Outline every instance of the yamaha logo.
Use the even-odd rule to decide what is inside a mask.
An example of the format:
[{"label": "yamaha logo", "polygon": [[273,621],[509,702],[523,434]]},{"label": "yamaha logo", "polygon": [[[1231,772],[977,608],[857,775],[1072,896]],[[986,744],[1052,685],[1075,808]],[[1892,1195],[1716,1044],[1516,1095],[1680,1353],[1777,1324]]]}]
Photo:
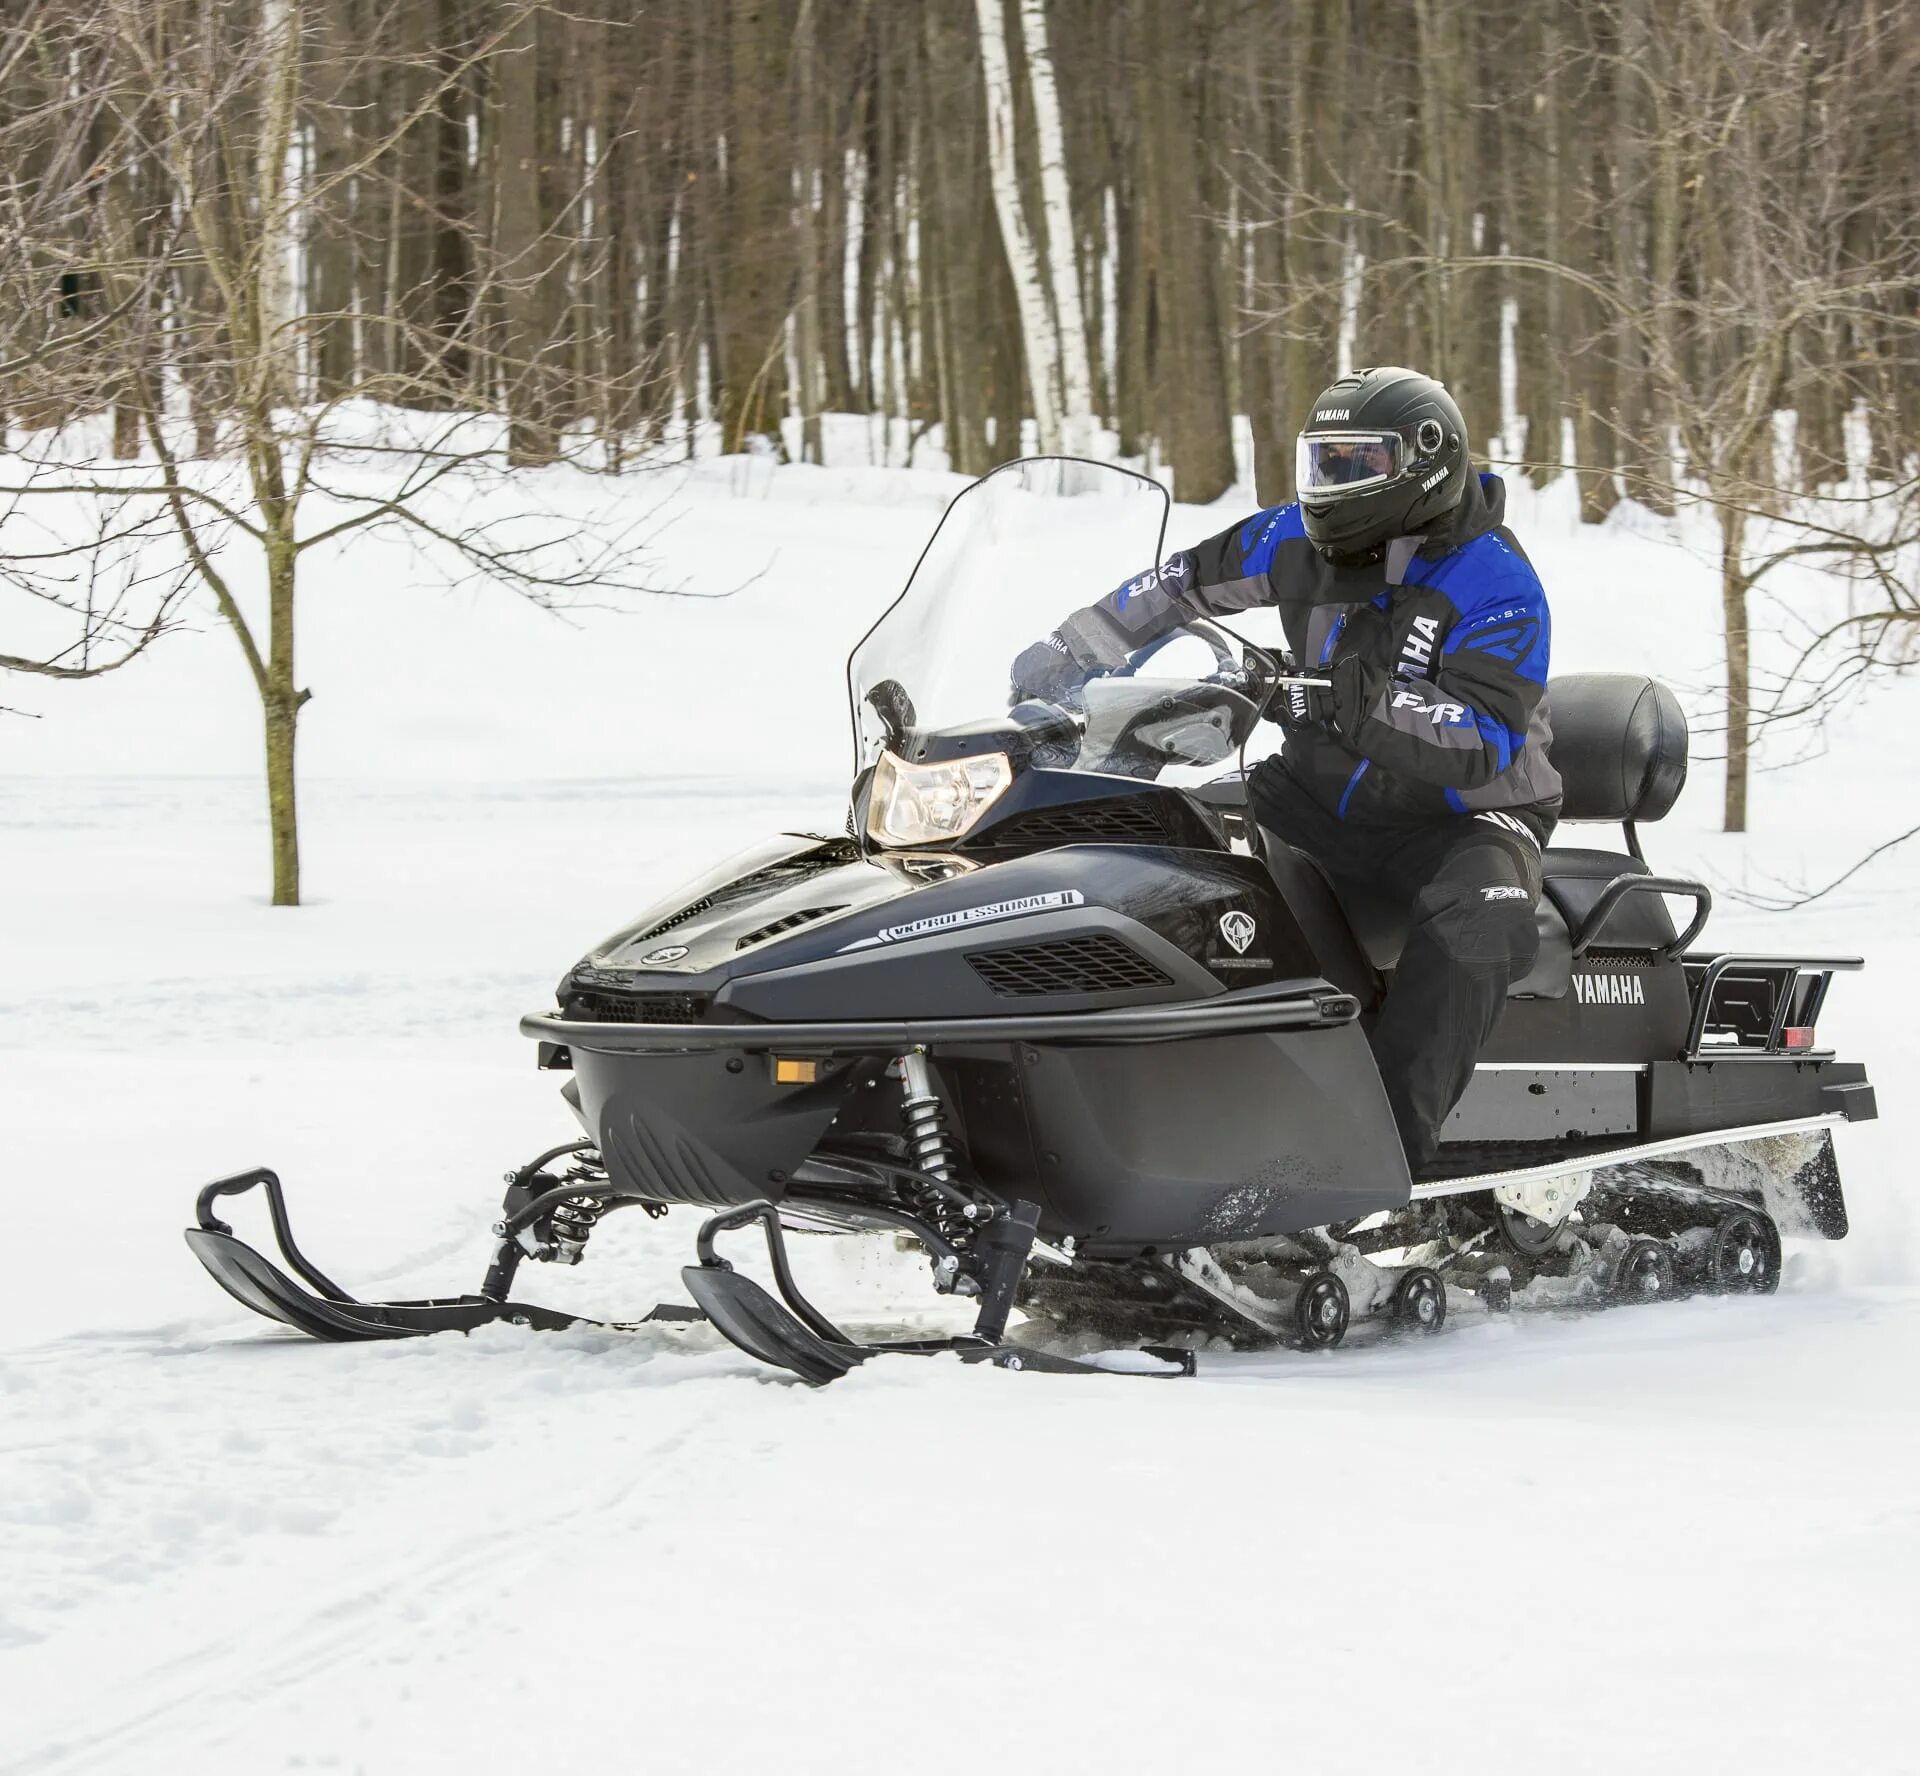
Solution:
[{"label": "yamaha logo", "polygon": [[1256,924],[1253,918],[1244,912],[1235,910],[1222,915],[1219,921],[1220,934],[1237,954],[1244,955],[1254,940],[1256,933]]},{"label": "yamaha logo", "polygon": [[679,961],[689,954],[688,946],[675,945],[656,949],[642,956],[639,960],[639,965],[643,967],[668,964]]},{"label": "yamaha logo", "polygon": [[1576,999],[1581,1005],[1644,1005],[1646,1001],[1643,980],[1637,975],[1576,974],[1571,977]]}]

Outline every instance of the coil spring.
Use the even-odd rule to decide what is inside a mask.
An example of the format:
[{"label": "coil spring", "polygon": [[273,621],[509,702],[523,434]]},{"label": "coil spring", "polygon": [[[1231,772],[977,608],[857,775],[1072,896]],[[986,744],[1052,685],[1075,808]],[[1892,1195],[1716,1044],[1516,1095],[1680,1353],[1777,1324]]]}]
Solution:
[{"label": "coil spring", "polygon": [[582,1197],[560,1202],[551,1212],[550,1223],[557,1261],[569,1264],[578,1262],[585,1244],[601,1212],[602,1206],[598,1200],[590,1197]]},{"label": "coil spring", "polygon": [[[609,1180],[603,1159],[597,1149],[585,1149],[564,1174],[563,1183],[579,1183],[588,1188],[607,1184]],[[668,1212],[668,1204],[646,1199],[638,1199],[638,1205],[650,1219],[662,1219]],[[582,1198],[593,1203],[592,1226],[606,1212],[609,1203],[589,1198]]]},{"label": "coil spring", "polygon": [[951,1176],[953,1158],[953,1144],[946,1127],[942,1108],[936,1096],[906,1098],[902,1108],[909,1148],[916,1168],[942,1180]]}]

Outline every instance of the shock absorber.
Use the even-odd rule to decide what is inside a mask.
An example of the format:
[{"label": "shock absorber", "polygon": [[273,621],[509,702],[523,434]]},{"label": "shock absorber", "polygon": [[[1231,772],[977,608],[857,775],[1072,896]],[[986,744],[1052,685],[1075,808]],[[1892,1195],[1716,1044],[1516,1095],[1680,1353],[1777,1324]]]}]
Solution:
[{"label": "shock absorber", "polygon": [[976,1234],[991,1218],[991,1209],[971,1199],[972,1192],[941,1188],[955,1183],[957,1149],[946,1123],[944,1108],[932,1086],[924,1048],[903,1053],[898,1063],[903,1092],[902,1114],[913,1167],[934,1183],[909,1188],[910,1205],[950,1249],[934,1260],[934,1287],[938,1293],[978,1294],[980,1285],[971,1268]]},{"label": "shock absorber", "polygon": [[916,1168],[944,1182],[953,1175],[953,1144],[945,1123],[944,1110],[932,1087],[924,1049],[915,1048],[903,1055],[900,1062],[903,1093],[902,1113],[909,1147]]}]

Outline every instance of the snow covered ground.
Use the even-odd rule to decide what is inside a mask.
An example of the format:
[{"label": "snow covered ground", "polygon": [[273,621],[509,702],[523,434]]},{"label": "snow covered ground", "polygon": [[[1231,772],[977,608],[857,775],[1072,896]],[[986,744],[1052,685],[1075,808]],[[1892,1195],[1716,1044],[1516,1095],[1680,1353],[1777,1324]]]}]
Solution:
[{"label": "snow covered ground", "polygon": [[[503,1169],[571,1131],[514,1023],[592,941],[673,880],[771,829],[836,821],[847,753],[837,663],[899,581],[954,482],[943,476],[727,465],[675,479],[663,575],[710,595],[558,622],[493,596],[433,592],[375,543],[330,566],[304,611],[307,909],[268,909],[249,687],[225,634],[182,636],[116,680],[37,697],[44,720],[0,725],[0,1137],[13,1249],[0,1299],[0,1772],[407,1772],[482,1767],[868,1771],[1186,1769],[1221,1763],[1565,1770],[1898,1769],[1909,1756],[1920,1537],[1920,1263],[1908,1198],[1916,855],[1899,851],[1814,908],[1775,918],[1726,907],[1718,940],[1864,950],[1871,972],[1838,982],[1823,1032],[1874,1068],[1886,1121],[1840,1135],[1854,1238],[1795,1251],[1779,1297],[1492,1322],[1463,1313],[1437,1342],[1213,1361],[1193,1382],[1066,1379],[897,1362],[813,1392],[767,1373],[700,1328],[323,1347],[279,1338],[215,1291],[178,1239],[199,1181],[263,1162],[283,1172],[303,1244],[346,1285],[393,1296],[474,1285]],[[1657,862],[1719,882],[1821,881],[1913,818],[1920,761],[1884,741],[1913,694],[1901,685],[1833,730],[1824,758],[1760,778],[1751,840],[1718,836],[1712,766],[1650,842]],[[1715,663],[1713,581],[1684,551],[1628,522],[1580,532],[1553,495],[1515,510],[1555,598],[1559,669],[1630,667],[1701,686]],[[581,1271],[528,1270],[528,1298],[613,1313],[676,1295],[696,1219],[610,1221]],[[849,1307],[881,1304],[898,1272],[887,1254],[844,1263],[803,1242],[799,1260]],[[1181,541],[1237,514],[1181,511]]]}]

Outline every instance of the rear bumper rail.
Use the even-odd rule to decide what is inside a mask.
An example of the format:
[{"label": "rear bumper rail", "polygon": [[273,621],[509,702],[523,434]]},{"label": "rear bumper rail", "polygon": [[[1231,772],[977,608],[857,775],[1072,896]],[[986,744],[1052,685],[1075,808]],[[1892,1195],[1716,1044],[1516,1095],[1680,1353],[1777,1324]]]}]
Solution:
[{"label": "rear bumper rail", "polygon": [[[1791,1055],[1811,1059],[1804,1051],[1788,1051],[1784,1044],[1790,1016],[1798,1004],[1801,1022],[1809,1027],[1817,1024],[1834,973],[1862,971],[1863,957],[1813,957],[1732,952],[1714,955],[1685,956],[1693,1007],[1683,1059],[1692,1060]],[[1774,987],[1773,1013],[1764,1045],[1748,1044],[1707,1047],[1704,1040],[1714,1020],[1717,993],[1724,979],[1757,975],[1768,977]],[[1802,981],[1810,983],[1803,995]]]},{"label": "rear bumper rail", "polygon": [[1267,993],[1225,996],[1209,1000],[1075,1013],[1030,1013],[976,1017],[812,1022],[664,1024],[596,1022],[566,1019],[554,1013],[530,1013],[520,1020],[520,1033],[554,1047],[578,1047],[601,1053],[682,1052],[728,1048],[752,1051],[793,1050],[844,1053],[898,1053],[914,1047],[1013,1042],[1096,1044],[1175,1040],[1238,1034],[1324,1029],[1351,1023],[1360,1013],[1357,1000],[1322,983]]}]

